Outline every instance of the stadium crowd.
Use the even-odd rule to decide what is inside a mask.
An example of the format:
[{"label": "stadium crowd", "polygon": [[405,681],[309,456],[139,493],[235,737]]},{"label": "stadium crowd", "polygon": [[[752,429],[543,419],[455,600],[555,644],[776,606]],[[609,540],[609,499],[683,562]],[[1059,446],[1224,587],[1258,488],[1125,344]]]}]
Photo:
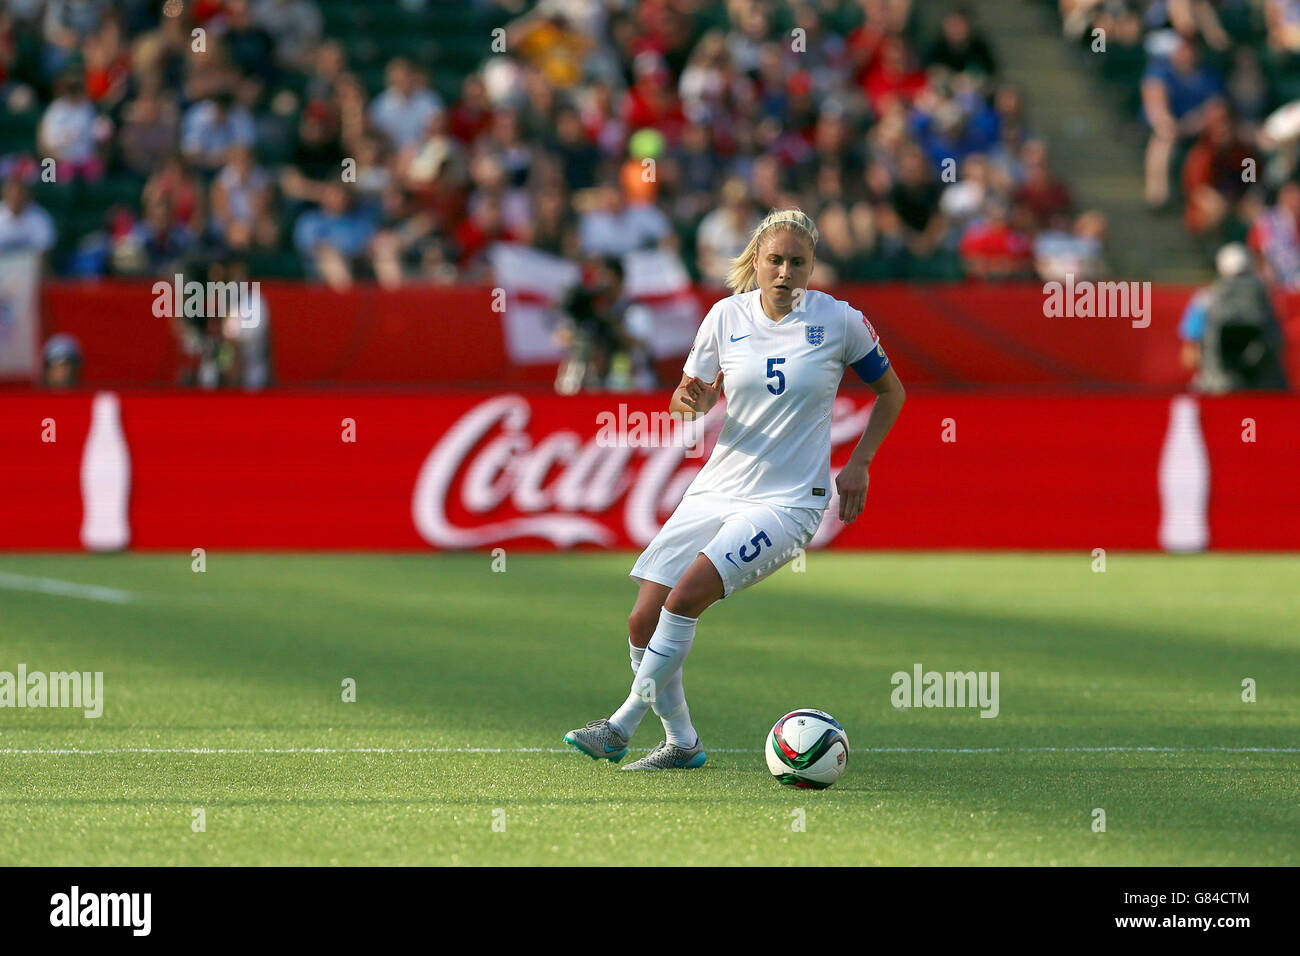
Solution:
[{"label": "stadium crowd", "polygon": [[[543,0],[534,4],[501,0],[402,0],[401,8],[435,29],[449,7],[472,8],[472,39],[483,55],[452,89],[430,83],[429,63],[394,54],[374,89],[350,61],[351,39],[328,35],[316,0],[12,0],[0,14],[0,102],[11,115],[40,111],[33,138],[0,145],[0,174],[15,184],[0,211],[0,247],[58,247],[54,270],[78,276],[169,274],[180,262],[244,260],[255,276],[306,274],[339,287],[371,277],[386,286],[486,280],[490,243],[509,239],[574,259],[609,257],[646,244],[676,248],[699,281],[716,286],[756,220],[770,207],[796,204],[813,214],[823,235],[817,280],[1093,275],[1101,270],[1105,217],[1076,207],[1068,187],[1053,176],[1046,146],[1027,129],[1020,90],[999,80],[999,62],[969,9],[954,5],[935,30],[925,31],[912,0]],[[94,228],[69,236],[87,214],[45,216],[41,204],[57,195],[87,196]],[[54,159],[55,185],[44,185],[45,159]]]},{"label": "stadium crowd", "polygon": [[1146,199],[1155,209],[1182,208],[1185,229],[1210,251],[1228,242],[1246,241],[1256,254],[1266,279],[1286,289],[1300,288],[1300,167],[1296,142],[1300,139],[1300,3],[1295,0],[1050,0],[1058,4],[1065,34],[1091,51],[1099,35],[1105,38],[1105,55],[1088,58],[1119,91],[1127,108],[1144,123],[1149,135],[1145,165]]}]

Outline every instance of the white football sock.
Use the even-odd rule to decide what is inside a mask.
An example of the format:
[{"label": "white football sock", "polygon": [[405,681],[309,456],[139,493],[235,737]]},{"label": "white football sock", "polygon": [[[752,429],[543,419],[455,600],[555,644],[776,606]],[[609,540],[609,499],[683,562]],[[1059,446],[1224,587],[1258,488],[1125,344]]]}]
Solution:
[{"label": "white football sock", "polygon": [[664,726],[667,743],[688,749],[698,743],[698,736],[691,722],[689,708],[686,701],[682,681],[682,670],[680,667],[669,683],[657,696],[652,706]]},{"label": "white football sock", "polygon": [[698,619],[675,614],[663,607],[658,625],[642,657],[630,694],[624,703],[608,720],[626,738],[631,738],[653,701],[670,685],[674,677],[680,675],[680,670],[692,644]]},{"label": "white football sock", "polygon": [[[669,743],[689,749],[700,739],[691,722],[689,709],[685,698],[682,677],[684,668],[679,668],[669,683],[657,696],[652,706],[655,713],[660,717]],[[637,673],[645,654],[645,649],[637,647],[629,641],[629,651],[633,673]]]}]

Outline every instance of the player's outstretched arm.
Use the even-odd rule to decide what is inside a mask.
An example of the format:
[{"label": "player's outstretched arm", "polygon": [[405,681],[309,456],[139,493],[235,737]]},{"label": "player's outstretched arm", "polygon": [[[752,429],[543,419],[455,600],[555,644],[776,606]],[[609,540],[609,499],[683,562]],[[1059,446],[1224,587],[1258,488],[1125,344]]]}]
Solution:
[{"label": "player's outstretched arm", "polygon": [[850,524],[863,512],[869,477],[869,467],[878,449],[900,414],[905,398],[905,389],[892,367],[869,386],[877,395],[865,429],[850,458],[836,477],[836,486],[839,499],[839,519]]}]

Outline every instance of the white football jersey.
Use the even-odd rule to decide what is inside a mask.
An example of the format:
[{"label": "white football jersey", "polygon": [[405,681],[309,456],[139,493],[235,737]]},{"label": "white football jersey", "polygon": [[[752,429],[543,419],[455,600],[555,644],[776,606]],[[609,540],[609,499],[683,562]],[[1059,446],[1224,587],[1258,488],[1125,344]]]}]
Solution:
[{"label": "white football jersey", "polygon": [[799,507],[827,508],[830,491],[830,430],[833,401],[845,369],[851,365],[866,381],[875,381],[889,366],[874,330],[861,312],[825,293],[808,290],[801,307],[775,323],[762,311],[759,289],[719,300],[703,319],[683,372],[711,385],[722,370],[726,420],[710,457],[685,494],[716,492],[742,499]]}]

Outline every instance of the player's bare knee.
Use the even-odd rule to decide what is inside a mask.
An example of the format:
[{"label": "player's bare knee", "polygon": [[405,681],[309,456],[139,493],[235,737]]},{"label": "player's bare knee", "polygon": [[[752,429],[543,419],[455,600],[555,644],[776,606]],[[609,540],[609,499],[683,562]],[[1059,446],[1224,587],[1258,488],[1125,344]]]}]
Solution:
[{"label": "player's bare knee", "polygon": [[698,618],[704,610],[716,600],[716,596],[707,595],[698,583],[692,586],[674,588],[663,606],[672,613],[687,617]]},{"label": "player's bare knee", "polygon": [[673,589],[665,603],[664,608],[672,613],[687,616],[693,616],[688,609],[688,598],[680,593],[678,589]]},{"label": "player's bare knee", "polygon": [[645,647],[650,641],[658,622],[658,610],[645,608],[638,604],[629,615],[628,621],[629,639],[634,646]]}]

